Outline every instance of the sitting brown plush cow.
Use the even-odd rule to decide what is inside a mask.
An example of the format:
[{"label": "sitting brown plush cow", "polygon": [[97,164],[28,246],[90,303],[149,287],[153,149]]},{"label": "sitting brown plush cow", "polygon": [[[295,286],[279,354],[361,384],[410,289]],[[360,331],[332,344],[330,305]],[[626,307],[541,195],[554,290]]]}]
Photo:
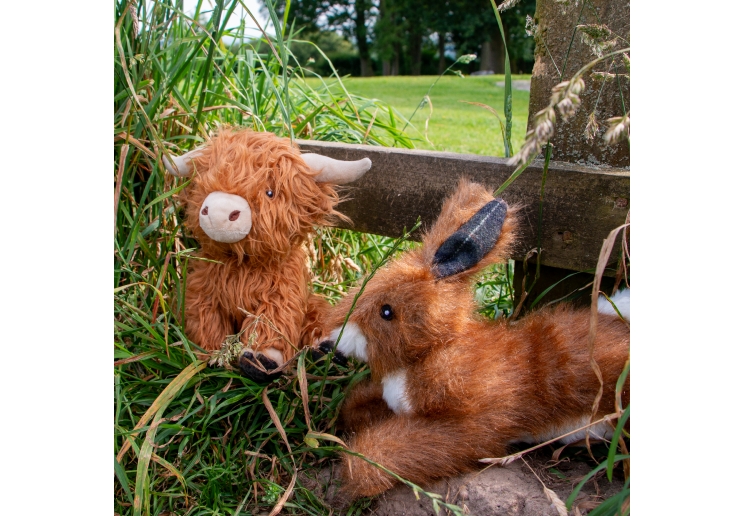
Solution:
[{"label": "sitting brown plush cow", "polygon": [[227,336],[241,332],[241,342],[248,346],[240,354],[239,365],[246,375],[258,381],[265,381],[280,373],[268,374],[286,362],[301,348],[311,343],[320,336],[320,317],[328,307],[325,301],[310,292],[306,242],[315,225],[328,224],[330,216],[341,216],[334,209],[340,198],[333,186],[349,183],[361,177],[372,165],[368,158],[351,162],[339,161],[315,154],[303,154],[287,139],[246,129],[225,128],[203,147],[173,159],[164,158],[165,167],[172,175],[192,177],[181,196],[186,212],[185,224],[202,248],[188,263],[185,300],[185,329],[188,337],[207,351],[220,349]]}]

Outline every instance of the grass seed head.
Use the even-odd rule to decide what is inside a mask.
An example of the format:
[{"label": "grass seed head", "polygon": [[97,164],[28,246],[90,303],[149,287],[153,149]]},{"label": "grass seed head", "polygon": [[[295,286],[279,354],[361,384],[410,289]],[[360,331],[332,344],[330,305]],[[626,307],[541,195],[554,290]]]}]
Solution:
[{"label": "grass seed head", "polygon": [[[240,338],[240,334],[227,336],[220,349],[213,352],[209,364],[211,366],[216,366],[230,370],[232,369],[232,364],[236,362],[244,346]],[[258,335],[254,332],[250,334],[248,346],[250,347],[255,341]]]},{"label": "grass seed head", "polygon": [[583,92],[585,85],[584,81],[580,77],[560,83],[553,88],[551,98],[551,105],[556,107],[564,120],[574,116],[581,102],[579,95]]},{"label": "grass seed head", "polygon": [[134,3],[130,4],[128,9],[132,20],[132,25],[135,39],[139,34],[139,19],[137,15],[137,9]]},{"label": "grass seed head", "polygon": [[503,12],[517,5],[521,0],[506,0],[506,1],[499,5],[498,8],[499,12]]},{"label": "grass seed head", "polygon": [[578,77],[570,82],[569,89],[572,94],[579,95],[583,92],[585,88],[585,84],[582,78]]},{"label": "grass seed head", "polygon": [[575,99],[567,96],[559,102],[556,106],[562,117],[565,120],[571,117],[575,114],[578,102],[574,101],[578,99]]},{"label": "grass seed head", "polygon": [[592,54],[598,57],[603,57],[603,55],[617,45],[617,38],[613,38],[613,32],[605,25],[591,24],[585,25],[578,25],[577,28],[581,33],[581,42],[590,47]]},{"label": "grass seed head", "polygon": [[554,130],[555,121],[556,121],[555,111],[551,106],[538,112],[536,118],[535,135],[541,144],[546,143],[548,139],[552,137]]},{"label": "grass seed head", "polygon": [[613,73],[607,72],[598,72],[594,71],[596,72],[592,72],[590,76],[593,80],[600,81],[610,80],[614,79],[617,75]]},{"label": "grass seed head", "polygon": [[538,29],[538,25],[535,23],[533,18],[529,15],[527,15],[526,18],[525,26],[525,30],[526,34],[530,36],[534,36],[537,33]]},{"label": "grass seed head", "polygon": [[630,58],[628,54],[627,53],[623,53],[622,55],[623,61],[627,69],[628,73],[630,73]]},{"label": "grass seed head", "polygon": [[630,140],[630,117],[629,112],[625,116],[615,117],[606,120],[609,127],[604,136],[604,140],[609,144],[615,144],[624,139]]},{"label": "grass seed head", "polygon": [[513,166],[515,165],[520,166],[528,162],[531,157],[539,153],[542,147],[553,135],[556,117],[554,108],[550,105],[536,114],[534,120],[534,127],[526,135],[525,141],[519,151],[511,158],[507,162],[508,165]]},{"label": "grass seed head", "polygon": [[593,141],[599,131],[599,126],[596,119],[596,113],[594,110],[589,116],[588,121],[583,134],[587,141]]}]

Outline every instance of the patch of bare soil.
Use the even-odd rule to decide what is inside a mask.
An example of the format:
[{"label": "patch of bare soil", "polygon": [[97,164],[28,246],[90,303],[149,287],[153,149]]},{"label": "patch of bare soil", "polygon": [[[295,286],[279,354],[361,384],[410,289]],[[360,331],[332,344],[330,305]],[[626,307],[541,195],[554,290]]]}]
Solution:
[{"label": "patch of bare soil", "polygon": [[[465,514],[484,516],[552,516],[560,514],[544,492],[543,485],[555,492],[562,501],[566,500],[574,488],[596,464],[590,460],[586,451],[555,461],[551,459],[549,451],[534,453],[505,467],[494,466],[475,472],[441,481],[425,487],[427,491],[440,494],[445,502],[460,506]],[[436,516],[431,500],[423,495],[417,500],[411,489],[406,486],[400,485],[374,499],[362,514],[381,516]],[[575,501],[571,515],[585,515],[604,500],[620,491],[625,483],[621,467],[614,470],[613,483],[608,482],[604,471],[585,484]],[[334,468],[327,468],[314,475],[301,477],[300,482],[337,509],[334,513],[345,514],[347,507],[340,507],[335,495],[339,487],[338,470],[340,463],[335,463]],[[444,515],[447,511],[441,510],[438,516]]]}]

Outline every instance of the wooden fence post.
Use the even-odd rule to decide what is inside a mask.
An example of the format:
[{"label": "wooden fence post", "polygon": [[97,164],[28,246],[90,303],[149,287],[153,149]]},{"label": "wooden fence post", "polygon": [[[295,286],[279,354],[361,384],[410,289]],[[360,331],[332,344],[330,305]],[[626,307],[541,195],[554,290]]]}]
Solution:
[{"label": "wooden fence post", "polygon": [[[630,46],[629,3],[609,0],[594,0],[590,2],[557,2],[553,0],[538,0],[535,15],[535,63],[531,80],[529,129],[533,127],[535,114],[549,105],[553,87],[562,81],[569,80],[585,65],[596,58],[596,44],[594,54],[588,40],[576,26],[581,25],[605,26],[612,31],[615,46],[603,49],[604,54]],[[581,96],[581,104],[574,116],[566,121],[557,116],[554,135],[550,141],[553,146],[552,157],[561,161],[592,166],[630,169],[630,149],[628,141],[612,146],[606,145],[602,137],[607,126],[603,124],[605,119],[623,115],[630,110],[629,73],[621,56],[602,62],[584,75],[585,89]],[[541,292],[560,281],[550,292],[541,299],[541,303],[561,298],[592,282],[594,274],[573,274],[569,271],[541,265],[539,278],[535,281],[536,267],[534,261],[529,263],[526,270],[521,262],[516,263],[514,282],[517,295],[521,295],[523,278],[527,275],[527,289],[535,282],[527,301],[528,306]],[[584,135],[591,115],[599,124],[599,133],[591,139]],[[589,289],[585,289],[584,294],[578,297],[580,302],[589,303]],[[612,289],[612,280],[603,281],[603,289]],[[617,259],[607,265],[615,268]],[[594,72],[614,74],[601,76]]]}]

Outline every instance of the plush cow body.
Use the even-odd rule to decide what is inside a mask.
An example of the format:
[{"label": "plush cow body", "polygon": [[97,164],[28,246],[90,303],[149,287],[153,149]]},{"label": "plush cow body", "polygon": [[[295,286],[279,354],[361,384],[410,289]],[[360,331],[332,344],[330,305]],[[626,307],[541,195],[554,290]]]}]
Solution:
[{"label": "plush cow body", "polygon": [[241,332],[241,340],[246,346],[240,357],[240,366],[248,376],[264,381],[272,377],[267,373],[290,359],[298,349],[316,340],[321,331],[319,320],[328,305],[310,291],[305,243],[316,225],[327,224],[330,216],[340,216],[334,209],[339,199],[333,184],[345,184],[362,176],[372,165],[367,158],[354,162],[341,162],[313,154],[302,155],[289,140],[245,129],[223,129],[202,148],[165,162],[166,168],[175,175],[190,176],[191,182],[180,195],[186,209],[186,225],[200,244],[200,251],[188,263],[185,300],[185,327],[187,336],[207,351],[219,349],[227,336]]}]

